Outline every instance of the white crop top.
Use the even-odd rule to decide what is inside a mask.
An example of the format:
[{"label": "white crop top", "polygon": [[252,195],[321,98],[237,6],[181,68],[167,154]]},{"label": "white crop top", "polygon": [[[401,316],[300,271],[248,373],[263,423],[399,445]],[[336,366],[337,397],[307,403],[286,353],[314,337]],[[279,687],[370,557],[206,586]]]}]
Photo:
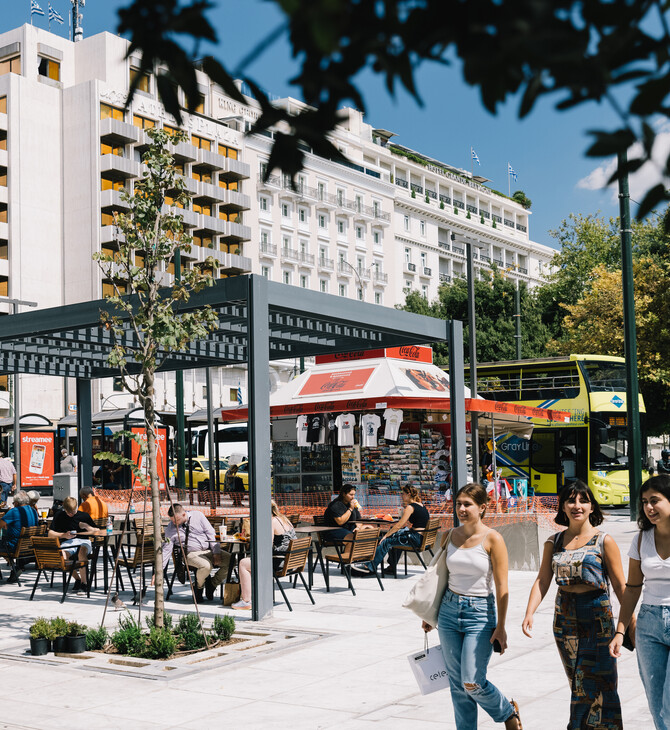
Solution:
[{"label": "white crop top", "polygon": [[641,561],[641,570],[644,576],[644,585],[642,599],[643,604],[663,606],[670,606],[670,558],[662,560],[657,551],[655,544],[655,531],[653,528],[642,532],[642,537],[640,545],[640,549],[638,553],[638,536],[634,537],[628,552],[630,558]]},{"label": "white crop top", "polygon": [[461,595],[486,597],[492,593],[492,566],[490,556],[483,547],[484,538],[480,544],[471,548],[456,548],[449,539],[446,558],[449,575],[448,589]]}]

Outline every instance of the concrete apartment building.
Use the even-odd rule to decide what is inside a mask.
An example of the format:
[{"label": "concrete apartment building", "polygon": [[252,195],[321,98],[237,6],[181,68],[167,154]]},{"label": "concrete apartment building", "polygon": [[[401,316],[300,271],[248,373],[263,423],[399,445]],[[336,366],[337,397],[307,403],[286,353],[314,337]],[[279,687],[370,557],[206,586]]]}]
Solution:
[{"label": "concrete apartment building", "polygon": [[[528,211],[505,196],[492,192],[469,174],[392,143],[393,133],[366,124],[361,113],[350,108],[333,138],[351,164],[333,162],[307,152],[305,168],[294,186],[275,170],[264,182],[272,137],[245,134],[258,113],[251,98],[247,105],[237,104],[199,73],[202,101],[197,113],[184,115],[183,128],[190,134],[190,143],[180,143],[173,152],[193,197],[191,208],[183,211],[184,223],[195,240],[185,265],[196,266],[212,255],[217,261],[215,276],[224,277],[252,271],[287,284],[390,306],[403,302],[406,289],[416,289],[432,300],[440,284],[465,275],[464,240],[477,243],[477,271],[496,265],[532,287],[541,281],[554,250],[529,240]],[[147,144],[146,129],[153,126],[177,127],[157,98],[154,77],[143,77],[130,109],[123,111],[130,81],[138,72],[139,58],[125,58],[128,42],[107,32],[74,43],[28,24],[0,35],[0,295],[35,302],[41,308],[100,298],[111,289],[91,255],[99,251],[114,251],[117,236],[112,214],[125,208],[120,193],[141,176],[141,156]],[[74,386],[57,378],[21,377],[22,412],[39,412],[57,421],[73,400]],[[234,402],[239,384],[245,392],[245,373],[234,368],[223,368],[213,375],[213,404]],[[94,408],[128,407],[132,399],[107,380],[94,385]],[[186,412],[205,406],[204,372],[185,373]],[[174,411],[174,383],[167,375],[157,383],[158,407]],[[273,386],[290,378],[295,363],[271,363],[270,376]],[[0,417],[9,414],[10,390],[0,390]],[[276,102],[296,109],[301,102],[285,98]],[[171,264],[163,274],[169,283],[174,274]],[[0,303],[0,313],[8,314],[11,305]],[[0,388],[12,387],[5,377]]]}]

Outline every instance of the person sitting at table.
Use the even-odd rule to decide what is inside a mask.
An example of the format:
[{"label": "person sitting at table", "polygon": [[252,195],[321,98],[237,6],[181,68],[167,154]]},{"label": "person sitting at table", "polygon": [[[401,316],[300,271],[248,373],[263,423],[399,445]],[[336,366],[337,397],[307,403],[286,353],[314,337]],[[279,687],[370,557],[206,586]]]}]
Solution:
[{"label": "person sitting at table", "polygon": [[79,494],[81,502],[79,510],[89,514],[93,520],[100,519],[108,519],[108,506],[103,500],[96,496],[92,487],[85,486],[80,489]]},{"label": "person sitting at table", "polygon": [[382,563],[385,556],[392,550],[388,563],[389,570],[395,570],[399,555],[392,549],[397,546],[412,546],[417,548],[421,545],[422,535],[418,530],[425,529],[429,520],[429,512],[421,502],[419,492],[413,485],[409,484],[401,488],[401,495],[404,507],[403,513],[399,519],[380,540],[373,559],[370,563],[363,563],[356,566],[357,570],[352,573],[369,574],[375,572],[377,567]]},{"label": "person sitting at table", "polygon": [[[60,539],[60,546],[67,559],[74,559],[84,562],[92,550],[92,544],[90,539],[76,533],[86,533],[92,536],[104,533],[95,524],[89,514],[77,510],[77,500],[73,497],[66,497],[63,501],[63,509],[55,514],[48,533],[48,537],[56,537]],[[87,584],[86,571],[83,567],[73,571],[75,578],[74,591],[86,590]]]},{"label": "person sitting at table", "polygon": [[29,501],[29,505],[35,512],[39,519],[39,510],[37,509],[40,496],[39,492],[35,491],[36,490],[32,490],[26,493]]},{"label": "person sitting at table", "polygon": [[[0,520],[0,529],[5,530],[2,540],[0,540],[0,550],[12,553],[15,550],[22,528],[34,526],[38,524],[37,512],[30,507],[28,495],[23,491],[18,491],[13,498],[13,506]],[[7,583],[14,583],[21,572],[21,566],[17,566],[18,575],[13,571],[8,579]]]},{"label": "person sitting at table", "polygon": [[330,526],[334,528],[323,533],[323,537],[328,540],[340,541],[350,539],[356,527],[356,521],[361,519],[360,506],[355,497],[355,487],[350,484],[344,484],[339,491],[337,498],[330,502],[324,513],[324,521],[326,526]]},{"label": "person sitting at table", "polygon": [[[271,499],[272,528],[273,536],[273,572],[281,568],[285,555],[291,540],[297,537],[293,526],[288,517],[281,513],[275,501]],[[249,610],[251,606],[251,558],[247,557],[241,560],[239,564],[239,571],[241,595],[239,601],[231,605],[232,609],[243,610]]]},{"label": "person sitting at table", "polygon": [[[196,510],[186,511],[180,504],[176,503],[168,509],[169,522],[164,530],[167,542],[163,544],[163,569],[167,566],[174,547],[182,544],[188,566],[196,569],[195,599],[199,603],[203,601],[203,589],[207,600],[211,601],[218,586],[225,582],[231,557],[229,553],[222,551],[214,529],[202,512]],[[209,575],[214,568],[218,568],[213,577]]]}]

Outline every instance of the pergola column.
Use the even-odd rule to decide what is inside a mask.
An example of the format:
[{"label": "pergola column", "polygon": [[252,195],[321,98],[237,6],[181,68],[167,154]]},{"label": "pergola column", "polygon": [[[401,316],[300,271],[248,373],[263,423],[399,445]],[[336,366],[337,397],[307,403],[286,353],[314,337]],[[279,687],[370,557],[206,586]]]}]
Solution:
[{"label": "pergola column", "polygon": [[78,464],[78,487],[92,486],[92,471],[93,467],[92,452],[92,412],[91,381],[87,379],[77,378],[76,383],[77,418],[77,442]]},{"label": "pergola column", "polygon": [[451,437],[451,479],[452,496],[454,507],[454,525],[458,524],[455,508],[457,491],[467,483],[465,393],[463,339],[463,322],[456,320],[450,320],[448,326],[450,405]]}]

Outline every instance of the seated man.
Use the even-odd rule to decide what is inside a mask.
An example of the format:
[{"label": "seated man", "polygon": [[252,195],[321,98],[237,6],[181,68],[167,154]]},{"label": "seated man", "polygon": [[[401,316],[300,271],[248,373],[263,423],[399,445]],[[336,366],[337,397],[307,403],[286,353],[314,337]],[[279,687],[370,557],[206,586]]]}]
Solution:
[{"label": "seated man", "polygon": [[[19,491],[14,496],[13,501],[14,507],[8,511],[0,521],[0,528],[5,530],[4,536],[0,544],[0,549],[12,553],[15,549],[23,527],[29,527],[38,525],[38,521],[37,512],[30,506],[28,495],[23,491]],[[13,573],[7,581],[11,583],[16,582],[17,575]]]},{"label": "seated man", "polygon": [[92,487],[86,486],[79,490],[79,495],[81,502],[79,510],[88,514],[94,520],[103,518],[108,519],[108,505],[101,499],[95,495]]},{"label": "seated man", "polygon": [[39,492],[35,491],[36,490],[32,490],[26,493],[29,500],[29,505],[35,512],[39,519],[38,501],[39,503],[40,496]]},{"label": "seated man", "polygon": [[[168,509],[169,522],[165,529],[165,536],[168,541],[163,546],[163,569],[167,566],[174,546],[178,547],[181,541],[189,566],[197,569],[195,595],[197,602],[202,602],[204,589],[207,600],[212,600],[217,587],[225,581],[230,560],[230,554],[221,550],[214,528],[200,511],[187,511],[179,504],[175,504]],[[214,568],[218,568],[214,576],[209,575]]]},{"label": "seated man", "polygon": [[[66,559],[76,559],[84,562],[92,550],[91,540],[77,535],[77,533],[88,533],[92,536],[105,534],[105,530],[97,528],[90,516],[86,512],[77,511],[77,500],[73,497],[67,497],[63,502],[63,509],[55,514],[47,536],[60,538],[60,544]],[[75,578],[74,591],[86,590],[86,572],[84,568],[73,571]]]},{"label": "seated man", "polygon": [[325,525],[335,528],[323,533],[324,537],[329,540],[341,541],[350,538],[356,528],[356,521],[361,519],[360,506],[355,497],[355,487],[350,484],[344,484],[340,490],[337,498],[330,502],[324,513]]}]

